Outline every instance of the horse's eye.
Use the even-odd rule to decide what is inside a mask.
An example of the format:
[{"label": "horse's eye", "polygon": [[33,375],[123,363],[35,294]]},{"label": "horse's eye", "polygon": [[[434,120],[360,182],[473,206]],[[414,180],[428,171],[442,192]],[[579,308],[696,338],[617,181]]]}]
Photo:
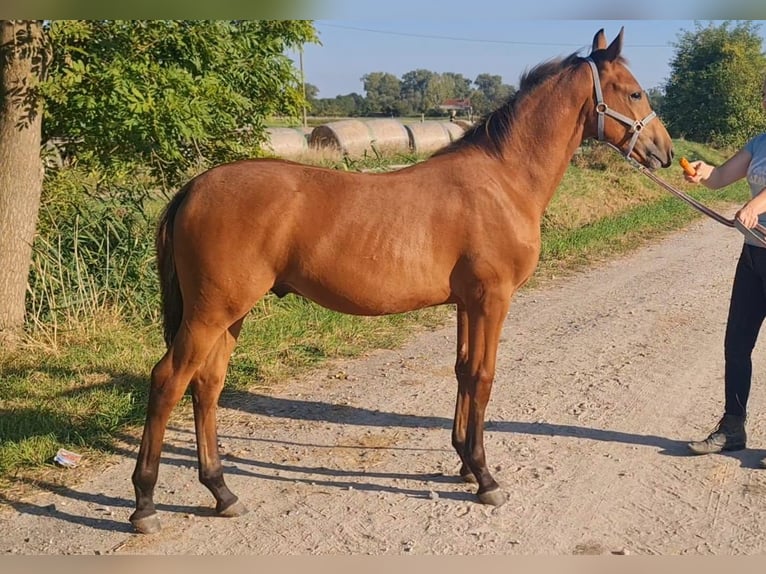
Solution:
[{"label": "horse's eye", "polygon": [[640,92],[635,92],[631,94],[630,95],[631,100],[636,101],[640,101],[642,98],[642,93]]}]

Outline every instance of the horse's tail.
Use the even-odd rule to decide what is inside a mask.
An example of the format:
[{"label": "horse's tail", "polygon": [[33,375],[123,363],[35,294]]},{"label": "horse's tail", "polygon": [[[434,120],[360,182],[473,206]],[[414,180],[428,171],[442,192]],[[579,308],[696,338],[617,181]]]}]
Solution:
[{"label": "horse's tail", "polygon": [[164,338],[167,345],[171,345],[181,325],[183,306],[182,294],[180,288],[176,271],[173,247],[173,230],[174,220],[179,207],[187,193],[187,186],[179,191],[171,200],[161,215],[157,230],[155,243],[157,256],[157,265],[160,281],[162,304]]}]

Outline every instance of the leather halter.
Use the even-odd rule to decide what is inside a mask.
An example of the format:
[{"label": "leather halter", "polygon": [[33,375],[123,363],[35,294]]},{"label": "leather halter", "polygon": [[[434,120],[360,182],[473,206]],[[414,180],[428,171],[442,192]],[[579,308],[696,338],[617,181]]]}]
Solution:
[{"label": "leather halter", "polygon": [[629,131],[632,135],[628,147],[626,151],[619,150],[625,157],[629,157],[642,130],[650,121],[656,117],[656,113],[652,111],[645,117],[640,120],[634,120],[612,109],[604,102],[603,97],[598,70],[595,63],[590,56],[586,59],[593,73],[596,103],[596,111],[598,115],[598,141],[604,141],[604,126],[605,116],[607,115],[629,126]]}]

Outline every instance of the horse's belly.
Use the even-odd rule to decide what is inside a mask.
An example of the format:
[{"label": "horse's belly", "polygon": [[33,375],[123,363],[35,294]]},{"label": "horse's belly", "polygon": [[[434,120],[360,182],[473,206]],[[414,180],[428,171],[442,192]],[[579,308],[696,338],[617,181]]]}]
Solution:
[{"label": "horse's belly", "polygon": [[450,290],[448,284],[441,286],[430,284],[415,284],[405,281],[397,281],[396,276],[386,281],[378,281],[351,279],[345,281],[340,278],[323,281],[300,281],[290,285],[291,290],[329,309],[339,312],[360,315],[382,315],[400,313],[448,302],[450,298]]}]

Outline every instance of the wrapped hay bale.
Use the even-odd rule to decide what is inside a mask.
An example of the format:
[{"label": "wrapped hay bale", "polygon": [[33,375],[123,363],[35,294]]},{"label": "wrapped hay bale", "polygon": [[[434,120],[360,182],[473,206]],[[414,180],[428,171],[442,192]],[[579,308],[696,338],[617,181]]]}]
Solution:
[{"label": "wrapped hay bale", "polygon": [[352,119],[326,123],[315,128],[309,138],[309,143],[312,148],[333,148],[339,150],[344,153],[355,153],[369,145],[370,136],[367,128],[361,120]]},{"label": "wrapped hay bale", "polygon": [[267,140],[263,143],[263,148],[279,157],[288,158],[299,156],[307,151],[308,147],[308,135],[312,130],[300,127],[298,128],[266,128]]},{"label": "wrapped hay bale", "polygon": [[452,122],[442,122],[446,130],[448,131],[451,141],[454,141],[462,137],[467,129],[465,126],[457,121]]},{"label": "wrapped hay bale", "polygon": [[399,121],[392,119],[370,119],[366,120],[348,119],[329,123],[316,127],[311,134],[309,142],[312,147],[332,147],[349,156],[358,156],[373,152],[373,148],[382,153],[408,150],[410,138],[405,128]]},{"label": "wrapped hay bale", "polygon": [[426,153],[435,151],[462,137],[465,130],[460,126],[452,122],[429,121],[413,124],[406,124],[405,127],[409,134],[411,149],[418,153]]}]

